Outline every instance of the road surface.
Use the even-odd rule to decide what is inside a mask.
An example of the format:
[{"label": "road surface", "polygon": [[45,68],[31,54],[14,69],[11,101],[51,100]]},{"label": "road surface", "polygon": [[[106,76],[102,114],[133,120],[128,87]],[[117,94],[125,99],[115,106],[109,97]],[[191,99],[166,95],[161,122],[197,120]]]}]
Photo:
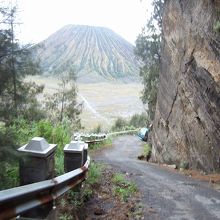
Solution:
[{"label": "road surface", "polygon": [[138,160],[137,157],[141,152],[143,143],[135,136],[126,136],[116,137],[113,143],[113,147],[105,150],[95,157],[95,161],[101,161],[115,167],[121,171],[127,173],[136,183],[142,195],[142,203],[145,208],[145,219],[168,219],[179,220],[177,219],[186,220],[194,219],[203,220],[213,220],[220,219],[220,192],[209,187],[207,183],[200,181],[194,180],[189,177],[161,168],[159,166],[147,163],[147,162]]}]

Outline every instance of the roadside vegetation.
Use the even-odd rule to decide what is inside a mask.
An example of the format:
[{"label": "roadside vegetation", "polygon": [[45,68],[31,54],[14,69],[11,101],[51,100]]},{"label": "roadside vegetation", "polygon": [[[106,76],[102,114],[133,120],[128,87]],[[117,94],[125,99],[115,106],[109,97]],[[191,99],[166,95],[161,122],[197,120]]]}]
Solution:
[{"label": "roadside vegetation", "polygon": [[92,198],[94,194],[94,189],[97,185],[101,183],[101,178],[104,166],[101,164],[93,162],[91,162],[89,169],[89,170],[86,181],[83,183],[83,187],[79,186],[78,188],[68,191],[58,203],[58,215],[59,219],[65,219],[63,220],[70,219],[78,219],[77,214],[78,211],[84,206],[86,202]]},{"label": "roadside vegetation", "polygon": [[149,143],[144,143],[143,148],[141,155],[138,156],[138,159],[143,160],[149,161],[149,160],[151,156],[152,147],[151,146]]},{"label": "roadside vegetation", "polygon": [[162,19],[164,0],[153,0],[152,4],[154,9],[152,14],[147,24],[143,29],[141,34],[137,37],[135,51],[136,55],[141,59],[144,65],[140,69],[140,74],[144,88],[142,92],[141,98],[143,103],[147,104],[148,108],[147,112],[151,121],[153,120],[155,112],[156,106],[157,95],[159,75],[160,71],[161,61],[161,53],[162,31]]},{"label": "roadside vegetation", "polygon": [[150,159],[151,153],[152,148],[149,143],[145,143],[143,147],[143,154],[147,161]]},{"label": "roadside vegetation", "polygon": [[105,168],[103,164],[92,162],[90,165],[90,167],[88,173],[88,177],[85,182],[84,187],[82,191],[82,196],[84,201],[89,199],[92,196],[93,192],[93,186],[94,188],[96,184],[100,183],[101,179],[102,172],[104,168]]},{"label": "roadside vegetation", "polygon": [[38,121],[28,122],[22,118],[15,120],[11,125],[7,127],[2,122],[0,125],[0,137],[1,144],[0,155],[1,159],[0,182],[0,189],[10,188],[18,185],[19,183],[18,163],[20,155],[18,154],[16,149],[21,146],[27,143],[34,137],[43,137],[50,143],[56,143],[57,147],[55,155],[55,171],[56,175],[60,175],[64,173],[63,147],[70,142],[71,138],[71,133],[72,129],[69,123],[65,122],[54,124],[50,121],[45,119]]},{"label": "roadside vegetation", "polygon": [[147,127],[149,124],[149,119],[147,115],[148,114],[143,113],[141,114],[136,114],[134,115],[128,120],[125,119],[120,117],[121,118],[117,118],[111,128],[111,131],[116,131],[114,132],[121,131],[132,130],[143,127]]},{"label": "roadside vegetation", "polygon": [[95,152],[100,149],[106,148],[107,147],[111,147],[112,145],[112,139],[111,137],[107,137],[105,140],[95,143],[93,143],[89,144],[89,152],[91,153]]},{"label": "roadside vegetation", "polygon": [[82,104],[77,102],[77,89],[75,81],[75,75],[71,65],[60,79],[60,87],[53,97],[48,97],[46,102],[39,102],[37,97],[43,93],[44,85],[38,85],[33,82],[25,82],[24,78],[29,75],[41,74],[39,62],[35,62],[31,59],[32,55],[32,45],[22,45],[16,40],[15,31],[17,11],[16,6],[13,7],[5,5],[0,7],[0,44],[1,48],[0,63],[0,143],[0,190],[17,186],[19,184],[18,169],[18,163],[20,155],[17,152],[17,148],[25,144],[35,136],[43,137],[50,143],[54,143],[58,144],[55,161],[56,161],[56,175],[63,174],[63,154],[62,149],[66,143],[70,141],[72,132],[77,129],[81,128],[80,115],[82,108]]},{"label": "roadside vegetation", "polygon": [[85,219],[89,218],[108,219],[143,219],[143,206],[140,202],[140,195],[137,189],[136,184],[130,181],[126,175],[122,174],[110,167],[106,165],[95,163],[93,162],[88,173],[88,178],[85,182],[80,194],[73,191],[69,193],[60,201],[58,205],[59,219]]}]

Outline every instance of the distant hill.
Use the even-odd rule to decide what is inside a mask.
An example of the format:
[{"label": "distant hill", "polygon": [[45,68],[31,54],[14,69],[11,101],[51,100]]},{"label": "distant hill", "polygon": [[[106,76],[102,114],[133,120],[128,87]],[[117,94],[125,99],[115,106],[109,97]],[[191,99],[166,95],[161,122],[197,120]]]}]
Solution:
[{"label": "distant hill", "polygon": [[57,74],[61,73],[66,68],[62,69],[68,64],[73,65],[77,75],[78,81],[87,82],[97,82],[111,80],[128,81],[139,80],[139,71],[140,61],[138,61],[133,52],[134,46],[117,34],[108,28],[79,25],[67,25],[53,34],[47,39],[35,46],[34,53],[35,58],[40,59],[42,68],[46,75]]}]

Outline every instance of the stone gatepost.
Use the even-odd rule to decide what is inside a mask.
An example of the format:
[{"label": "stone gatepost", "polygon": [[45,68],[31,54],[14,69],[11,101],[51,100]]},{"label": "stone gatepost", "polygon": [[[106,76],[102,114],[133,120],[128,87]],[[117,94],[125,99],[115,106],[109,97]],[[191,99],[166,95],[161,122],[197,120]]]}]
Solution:
[{"label": "stone gatepost", "polygon": [[84,142],[80,141],[71,141],[70,144],[66,144],[64,148],[64,168],[65,172],[69,172],[75,169],[79,168],[83,166],[84,158]]},{"label": "stone gatepost", "polygon": [[[70,144],[65,145],[64,150],[64,168],[65,172],[69,172],[73,170],[77,169],[83,166],[84,162],[84,145],[85,143],[81,141],[71,141]],[[73,192],[75,192],[78,199],[79,200],[81,200],[81,193],[82,183],[79,183],[73,190]]]},{"label": "stone gatepost", "polygon": [[[40,137],[34,137],[29,143],[19,148],[18,150],[22,155],[20,159],[19,167],[20,177],[20,185],[24,185],[46,180],[54,178],[55,162],[54,157],[57,144],[49,144],[44,138]],[[52,202],[43,205],[39,207],[33,209],[23,214],[22,217],[34,218],[41,219],[46,219],[53,207]]]}]

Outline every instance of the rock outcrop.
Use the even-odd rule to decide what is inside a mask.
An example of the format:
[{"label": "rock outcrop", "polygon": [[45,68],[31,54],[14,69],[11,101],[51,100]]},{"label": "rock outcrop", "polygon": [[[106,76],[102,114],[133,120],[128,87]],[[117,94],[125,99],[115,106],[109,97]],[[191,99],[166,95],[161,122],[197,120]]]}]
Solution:
[{"label": "rock outcrop", "polygon": [[179,164],[185,162],[189,163],[190,167],[202,169],[209,172],[218,170],[220,165],[220,79],[220,1],[216,0],[166,0],[163,19],[163,31],[164,37],[162,51],[162,70],[159,81],[159,87],[156,111],[151,139],[153,147],[152,156],[154,161]]}]

